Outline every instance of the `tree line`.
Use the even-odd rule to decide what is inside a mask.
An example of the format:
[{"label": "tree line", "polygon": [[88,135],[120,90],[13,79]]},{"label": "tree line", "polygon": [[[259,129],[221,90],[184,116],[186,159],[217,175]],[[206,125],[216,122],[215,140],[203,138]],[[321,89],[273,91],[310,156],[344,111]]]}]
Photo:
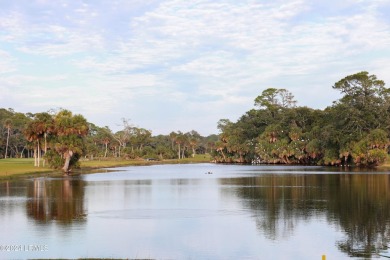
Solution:
[{"label": "tree line", "polygon": [[202,136],[195,130],[185,133],[179,131],[164,135],[153,136],[151,131],[131,124],[128,119],[122,119],[120,131],[114,132],[107,126],[100,127],[88,121],[82,116],[65,109],[53,110],[36,114],[16,112],[12,109],[0,109],[0,158],[18,157],[23,158],[35,158],[35,166],[48,163],[52,168],[61,168],[66,172],[78,165],[78,161],[82,156],[89,159],[111,157],[130,159],[140,158],[157,160],[192,157],[196,154],[210,153],[215,162],[232,163],[258,163],[287,164],[376,166],[384,162],[388,155],[390,127],[390,89],[386,88],[384,81],[364,71],[343,78],[333,85],[333,89],[340,91],[342,97],[331,105],[322,110],[298,106],[293,94],[285,89],[267,88],[254,100],[255,108],[248,111],[235,122],[222,118],[218,123],[219,135]]},{"label": "tree line", "polygon": [[255,108],[248,111],[235,122],[222,118],[218,123],[218,127],[221,133],[213,155],[218,162],[291,164],[326,165],[351,165],[372,167],[381,164],[386,160],[388,153],[390,126],[390,89],[385,87],[384,81],[380,80],[375,76],[363,71],[346,77],[333,84],[333,89],[340,91],[342,97],[329,106],[322,110],[298,106],[293,94],[285,89],[270,88],[263,91],[254,101]]},{"label": "tree line", "polygon": [[178,159],[193,157],[197,154],[211,153],[218,138],[217,134],[204,137],[194,130],[189,132],[173,131],[168,135],[161,135],[153,136],[151,131],[131,124],[128,119],[122,119],[121,131],[113,132],[108,126],[100,127],[86,120],[82,115],[74,114],[70,110],[62,109],[39,113],[20,113],[13,110],[0,108],[0,158],[35,158],[34,163],[37,167],[47,164],[56,169],[62,168],[65,172],[69,172],[72,167],[78,167],[80,157],[91,159],[113,157],[127,159],[147,159],[151,160]]}]

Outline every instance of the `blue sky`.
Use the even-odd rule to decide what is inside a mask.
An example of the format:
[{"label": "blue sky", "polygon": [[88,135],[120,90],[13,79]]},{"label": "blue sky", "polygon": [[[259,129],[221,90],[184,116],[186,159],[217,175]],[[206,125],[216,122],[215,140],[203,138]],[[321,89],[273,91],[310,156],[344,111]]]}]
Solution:
[{"label": "blue sky", "polygon": [[21,112],[40,112],[62,107],[84,115],[88,120],[100,126],[108,126],[115,131],[120,129],[121,118],[128,118],[133,125],[149,129],[156,135],[180,130],[184,132],[194,129],[204,135],[217,133],[217,120],[224,118],[234,120],[253,107],[253,100],[265,89],[271,87],[289,89],[298,101],[298,105],[323,109],[339,97],[339,93],[331,88],[335,82],[348,75],[365,70],[390,84],[390,0],[293,0],[289,1],[223,0],[196,0],[192,1],[166,0],[105,0],[83,1],[48,0],[0,0],[0,107],[11,108]]}]

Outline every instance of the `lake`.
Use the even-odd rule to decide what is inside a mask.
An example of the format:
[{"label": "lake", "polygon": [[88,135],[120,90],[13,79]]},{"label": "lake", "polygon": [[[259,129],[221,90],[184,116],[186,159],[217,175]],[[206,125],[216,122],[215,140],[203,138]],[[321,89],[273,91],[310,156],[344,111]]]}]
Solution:
[{"label": "lake", "polygon": [[0,259],[46,258],[112,258],[149,259],[320,259],[326,254],[326,259],[373,258],[390,255],[388,248],[390,241],[390,178],[387,172],[375,172],[344,171],[338,168],[298,166],[267,166],[199,164],[124,167],[105,169],[98,173],[59,178],[45,177],[0,182]]}]

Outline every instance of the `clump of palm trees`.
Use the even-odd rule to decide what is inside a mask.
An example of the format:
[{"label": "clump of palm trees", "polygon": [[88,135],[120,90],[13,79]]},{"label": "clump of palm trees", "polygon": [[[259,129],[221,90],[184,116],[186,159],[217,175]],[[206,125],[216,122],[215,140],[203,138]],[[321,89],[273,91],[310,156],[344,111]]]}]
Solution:
[{"label": "clump of palm trees", "polygon": [[32,121],[28,123],[24,133],[27,140],[34,144],[34,165],[39,167],[40,166],[42,147],[42,141],[44,144],[45,159],[43,163],[45,165],[46,159],[52,168],[62,168],[64,172],[68,173],[72,167],[76,165],[79,158],[82,152],[83,146],[83,137],[88,134],[88,124],[86,119],[81,115],[73,115],[71,111],[67,110],[61,110],[54,115],[47,113],[36,113]]}]

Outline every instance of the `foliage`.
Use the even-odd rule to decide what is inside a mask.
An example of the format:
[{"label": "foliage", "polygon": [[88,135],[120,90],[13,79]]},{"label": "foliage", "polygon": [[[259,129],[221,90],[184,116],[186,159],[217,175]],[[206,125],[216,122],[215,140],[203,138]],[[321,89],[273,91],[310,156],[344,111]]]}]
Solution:
[{"label": "foliage", "polygon": [[[33,144],[34,150],[35,166],[40,166],[40,161],[42,149],[41,143],[44,138],[44,145],[45,159],[47,159],[51,167],[58,169],[62,164],[62,168],[66,173],[73,167],[77,167],[77,162],[83,152],[84,146],[83,137],[87,135],[89,130],[87,121],[82,115],[73,115],[69,110],[60,110],[57,114],[53,115],[46,113],[39,113],[34,115],[32,120],[27,124],[24,133],[26,140]],[[47,149],[47,139],[49,139],[49,152]]]},{"label": "foliage", "polygon": [[23,132],[24,127],[31,119],[27,114],[19,113],[10,108],[8,109],[1,108],[0,111],[0,158],[4,158],[7,156],[8,158],[17,157],[27,157],[27,147],[28,143],[24,137]]},{"label": "foliage", "polygon": [[55,169],[59,169],[64,165],[65,161],[63,157],[59,154],[52,150],[49,150],[45,155],[45,156],[48,161],[50,166]]},{"label": "foliage", "polygon": [[385,131],[379,129],[375,129],[368,134],[365,138],[361,140],[353,146],[352,157],[353,155],[354,160],[357,165],[376,166],[380,164],[384,163],[387,157],[387,148],[389,144],[389,140]]},{"label": "foliage", "polygon": [[225,162],[243,162],[297,164],[342,165],[376,166],[384,162],[387,156],[388,138],[390,131],[390,89],[385,88],[385,83],[367,72],[360,72],[344,78],[334,84],[333,88],[339,91],[344,95],[332,105],[323,110],[316,110],[305,107],[297,107],[293,95],[285,89],[270,88],[263,91],[255,100],[255,106],[259,108],[250,110],[235,122],[224,119],[219,121],[218,126],[221,133],[214,157],[216,161]]}]

